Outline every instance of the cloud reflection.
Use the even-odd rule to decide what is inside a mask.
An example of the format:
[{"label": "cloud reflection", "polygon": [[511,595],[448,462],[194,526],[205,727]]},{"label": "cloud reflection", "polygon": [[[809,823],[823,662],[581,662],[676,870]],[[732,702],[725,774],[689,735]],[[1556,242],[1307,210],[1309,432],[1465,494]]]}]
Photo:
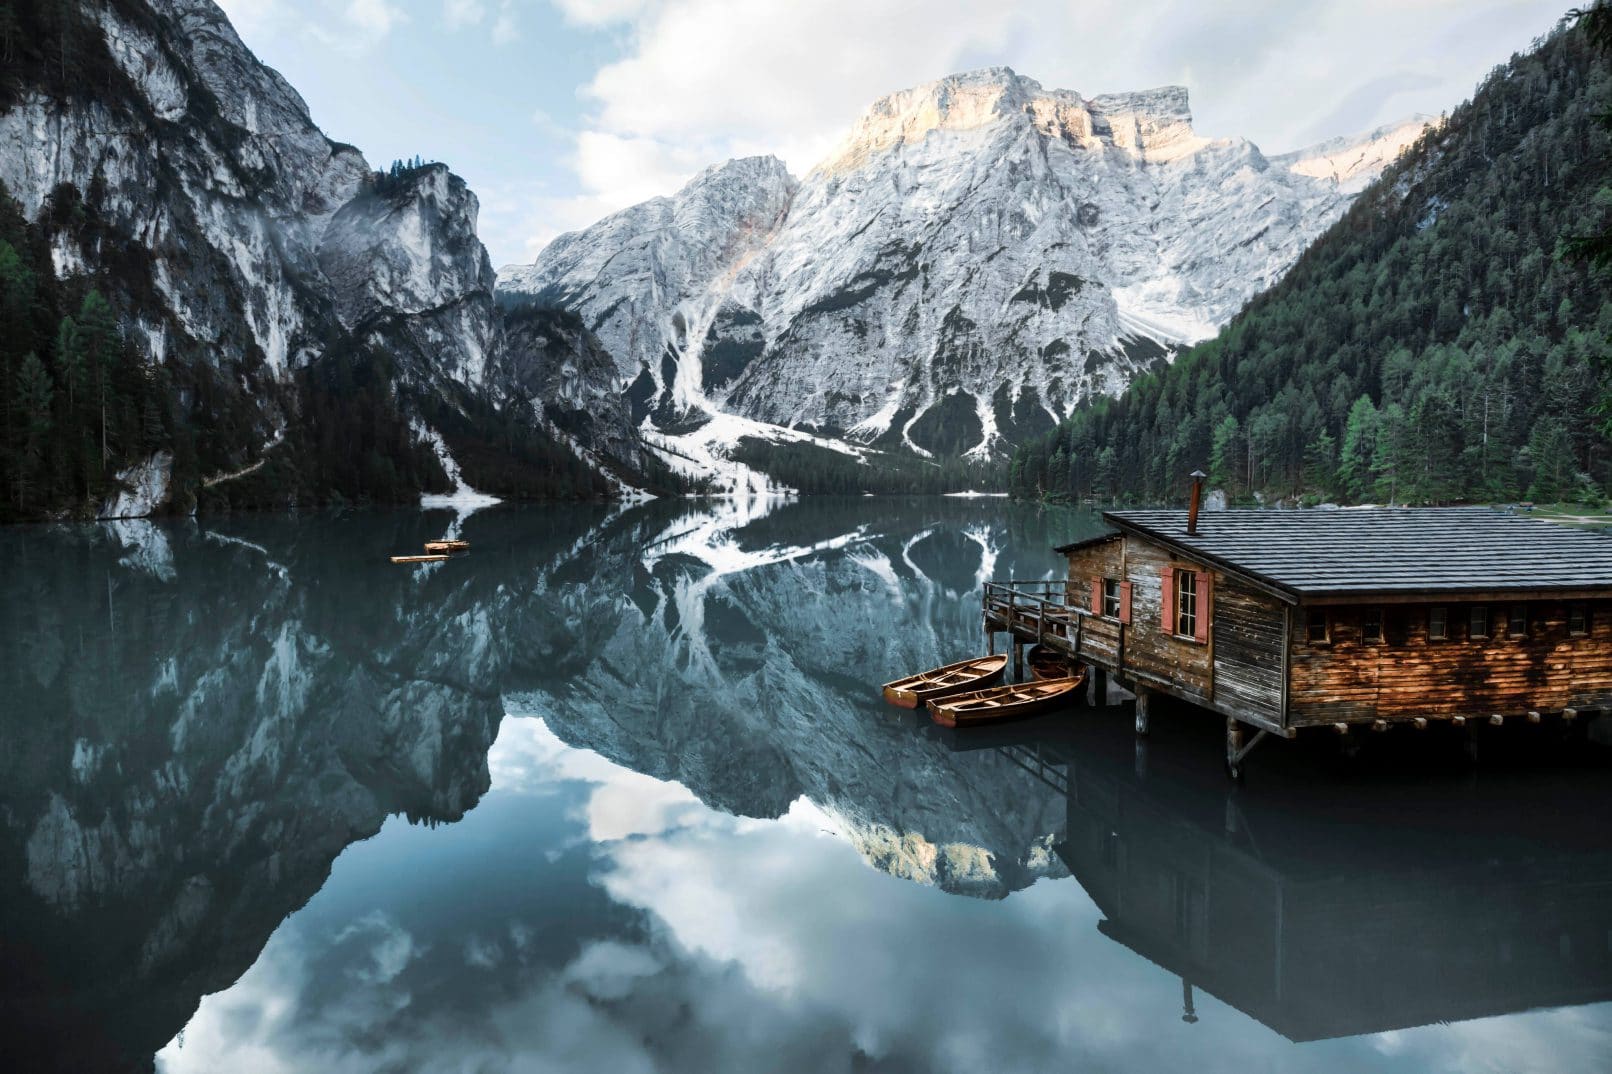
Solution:
[{"label": "cloud reflection", "polygon": [[538,719],[508,719],[491,756],[494,787],[480,807],[455,826],[427,831],[395,821],[341,857],[323,891],[278,931],[255,966],[230,990],[206,998],[185,1033],[158,1056],[163,1071],[420,1070],[754,1071],[977,1070],[1592,1071],[1612,1050],[1612,1007],[1600,1004],[1297,1046],[1209,996],[1197,996],[1198,1024],[1181,1022],[1181,981],[1097,933],[1098,910],[1072,880],[1043,880],[998,902],[960,898],[870,870],[830,814],[801,798],[776,820],[737,818],[700,805],[687,791],[567,747]]}]

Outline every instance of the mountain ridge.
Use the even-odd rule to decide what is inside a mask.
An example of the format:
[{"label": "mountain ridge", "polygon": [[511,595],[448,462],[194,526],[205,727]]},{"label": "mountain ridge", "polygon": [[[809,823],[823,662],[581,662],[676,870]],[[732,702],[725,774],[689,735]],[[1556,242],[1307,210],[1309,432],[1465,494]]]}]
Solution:
[{"label": "mountain ridge", "polygon": [[[604,496],[625,476],[652,485],[658,472],[632,436],[624,408],[614,412],[624,435],[586,444],[561,428],[571,415],[563,400],[535,399],[517,388],[524,363],[556,360],[587,368],[581,335],[574,354],[524,350],[504,338],[490,261],[476,233],[479,201],[446,166],[419,161],[375,172],[356,148],[326,136],[286,79],[256,59],[212,0],[101,0],[18,10],[13,61],[0,74],[0,194],[4,199],[0,290],[18,313],[0,345],[0,384],[9,398],[24,397],[38,420],[6,423],[0,435],[0,518],[108,516],[221,507],[346,502],[418,502],[419,494],[449,492],[460,479],[501,495]],[[75,324],[88,316],[97,329],[85,335]],[[94,408],[80,380],[94,381]]]},{"label": "mountain ridge", "polygon": [[[611,353],[641,425],[722,457],[732,445],[697,428],[721,413],[799,433],[933,457],[1001,458],[1013,445],[1053,425],[1087,397],[1114,394],[1183,345],[1202,339],[1282,272],[1423,122],[1421,117],[1269,159],[1244,138],[1207,139],[1193,132],[1188,92],[1180,85],[1086,98],[1070,90],[1049,90],[1007,67],[951,75],[879,98],[820,163],[797,180],[774,158],[747,158],[707,167],[674,194],[636,205],[555,240],[531,265],[500,268],[498,289],[578,311]],[[694,219],[716,232],[686,265],[678,261],[684,237],[645,226],[657,212],[661,220]],[[743,204],[756,213],[701,212],[701,206]],[[609,280],[585,267],[604,263],[618,271]]]},{"label": "mountain ridge", "polygon": [[1612,149],[1603,120],[1612,102],[1612,68],[1578,27],[1559,28],[1491,72],[1472,97],[1384,172],[1278,285],[1258,296],[1217,334],[1106,406],[1082,408],[1052,434],[1021,446],[1011,465],[1010,484],[1018,495],[1159,501],[1177,497],[1183,473],[1199,466],[1234,497],[1413,503],[1600,500],[1612,486],[1612,454],[1595,406],[1607,393],[1612,290],[1606,275],[1565,255],[1567,239],[1603,227]]}]

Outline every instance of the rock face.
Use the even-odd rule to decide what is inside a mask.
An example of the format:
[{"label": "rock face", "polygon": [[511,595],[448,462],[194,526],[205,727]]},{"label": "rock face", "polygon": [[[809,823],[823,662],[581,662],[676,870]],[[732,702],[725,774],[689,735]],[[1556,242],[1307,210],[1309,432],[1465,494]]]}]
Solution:
[{"label": "rock face", "polygon": [[440,164],[411,171],[394,183],[362,191],[335,213],[319,239],[318,262],[334,290],[335,311],[344,330],[397,354],[429,356],[432,360],[403,367],[402,374],[428,389],[438,377],[501,401],[508,385],[489,376],[499,343],[499,323],[493,296],[495,277],[489,259],[475,232],[479,204],[462,179]]},{"label": "rock face", "polygon": [[505,420],[545,425],[543,410],[511,412],[513,358],[504,355],[490,262],[476,235],[477,199],[441,164],[374,173],[357,149],[332,141],[313,122],[302,99],[277,73],[257,62],[212,0],[94,0],[63,8],[75,34],[73,57],[89,73],[61,82],[42,69],[9,80],[0,94],[0,182],[31,223],[47,232],[58,277],[78,276],[105,292],[129,338],[176,383],[201,456],[182,476],[176,469],[173,499],[184,500],[207,477],[250,468],[302,421],[304,375],[339,361],[380,374],[396,397],[398,441],[452,410],[462,437]]},{"label": "rock face", "polygon": [[640,410],[668,429],[713,411],[931,453],[988,455],[1066,415],[1083,397],[1120,392],[1133,377],[1180,346],[1209,336],[1251,297],[1274,282],[1367,181],[1426,124],[1420,119],[1272,159],[1244,139],[1209,140],[1193,132],[1186,91],[1179,87],[1088,98],[995,68],[940,80],[875,101],[840,146],[797,184],[770,157],[736,161],[705,170],[674,197],[653,200],[554,241],[531,266],[501,270],[499,289],[574,308],[601,337]]},{"label": "rock face", "polygon": [[501,344],[493,379],[502,386],[508,405],[536,421],[547,423],[585,454],[630,482],[645,474],[654,463],[635,431],[627,399],[618,388],[614,362],[599,340],[575,314],[559,309],[518,305],[503,311]]},{"label": "rock face", "polygon": [[634,384],[634,397],[641,403],[653,396],[687,409],[703,397],[701,354],[706,338],[741,270],[773,239],[797,187],[780,160],[756,156],[709,167],[673,197],[656,198],[613,215],[584,232],[563,235],[551,243],[535,266],[504,270],[502,290],[580,313],[615,360],[619,377]]}]

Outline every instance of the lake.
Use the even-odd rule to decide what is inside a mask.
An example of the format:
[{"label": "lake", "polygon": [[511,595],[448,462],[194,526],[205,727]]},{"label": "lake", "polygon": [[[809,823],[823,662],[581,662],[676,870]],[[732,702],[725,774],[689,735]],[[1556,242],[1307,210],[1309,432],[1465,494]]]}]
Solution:
[{"label": "lake", "polygon": [[[5,994],[0,1059],[8,1069],[215,1071],[1602,1071],[1612,1053],[1612,786],[1607,764],[1520,745],[1495,757],[1402,757],[1387,745],[1346,760],[1322,741],[1262,745],[1240,787],[1222,774],[1222,720],[1178,705],[1155,713],[1151,737],[1137,740],[1125,705],[1083,708],[1010,727],[951,732],[881,702],[880,681],[980,652],[980,583],[1058,574],[1051,546],[1098,532],[1094,514],[988,500],[862,498],[553,507],[188,519],[0,531],[0,846]],[[385,561],[451,531],[473,542],[469,556],[420,568]]]}]

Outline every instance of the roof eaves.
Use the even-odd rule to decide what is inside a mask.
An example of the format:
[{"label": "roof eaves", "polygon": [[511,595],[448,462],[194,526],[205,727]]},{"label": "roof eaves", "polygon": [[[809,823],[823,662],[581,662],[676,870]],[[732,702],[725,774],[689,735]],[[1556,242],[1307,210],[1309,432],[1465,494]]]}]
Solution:
[{"label": "roof eaves", "polygon": [[1176,538],[1129,519],[1118,516],[1114,513],[1105,511],[1103,515],[1105,522],[1168,547],[1189,558],[1209,563],[1250,582],[1289,604],[1299,604],[1301,593],[1292,587],[1210,551],[1183,543]]},{"label": "roof eaves", "polygon": [[1109,532],[1067,544],[1053,547],[1053,551],[1058,554],[1064,554],[1105,543],[1117,539],[1123,535],[1117,528]]}]

